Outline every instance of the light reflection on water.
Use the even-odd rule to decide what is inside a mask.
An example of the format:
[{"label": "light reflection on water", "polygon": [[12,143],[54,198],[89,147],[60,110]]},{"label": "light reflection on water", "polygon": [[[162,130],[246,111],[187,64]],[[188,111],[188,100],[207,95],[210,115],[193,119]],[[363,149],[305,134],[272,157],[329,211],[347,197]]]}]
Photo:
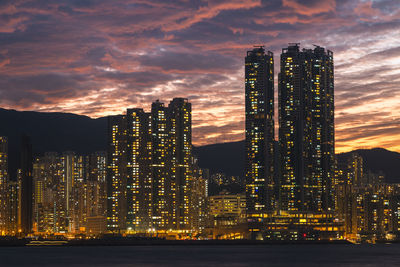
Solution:
[{"label": "light reflection on water", "polygon": [[84,247],[0,247],[0,266],[234,266],[345,266],[400,266],[400,244],[384,245],[313,245],[268,245],[246,246],[118,246]]}]

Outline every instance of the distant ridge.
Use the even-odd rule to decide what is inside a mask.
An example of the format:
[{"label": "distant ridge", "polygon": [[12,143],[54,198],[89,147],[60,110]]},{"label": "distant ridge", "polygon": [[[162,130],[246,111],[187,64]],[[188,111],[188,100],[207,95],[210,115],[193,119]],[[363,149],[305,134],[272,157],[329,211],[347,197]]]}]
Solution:
[{"label": "distant ridge", "polygon": [[[211,173],[219,172],[223,172],[229,175],[244,176],[243,169],[244,169],[245,145],[244,141],[237,142],[234,142],[210,145],[194,148],[194,152],[199,156],[199,165],[204,168],[209,168]],[[400,183],[400,153],[391,151],[381,148],[375,148],[371,149],[361,149],[339,154],[337,154],[338,162],[345,162],[350,157],[351,153],[357,153],[363,157],[366,169],[374,173],[381,171],[385,174],[386,181],[390,183]]]},{"label": "distant ridge", "polygon": [[10,175],[14,180],[19,163],[20,137],[24,133],[30,136],[35,154],[41,154],[48,151],[62,152],[65,151],[74,151],[78,153],[88,153],[106,149],[106,137],[107,117],[97,119],[93,119],[89,117],[68,113],[52,113],[25,111],[8,110],[0,108],[0,135],[8,137],[9,143],[9,169]]},{"label": "distant ridge", "polygon": [[385,175],[386,182],[393,183],[400,183],[400,153],[391,151],[381,148],[375,148],[371,149],[360,149],[349,152],[343,153],[337,155],[338,161],[344,162],[349,157],[351,153],[356,153],[363,157],[365,166],[367,166],[367,169],[374,173],[382,171]]},{"label": "distant ridge", "polygon": [[[88,154],[97,151],[106,150],[106,141],[107,117],[103,117],[95,119],[85,116],[68,113],[51,113],[9,110],[0,108],[0,135],[8,137],[9,141],[10,174],[15,179],[15,172],[19,164],[19,145],[21,133],[25,133],[31,136],[34,150],[35,153],[39,155],[49,151],[61,152],[68,151],[74,151],[81,154]],[[222,172],[230,176],[235,176],[244,177],[244,141],[238,141],[195,147],[192,149],[199,160],[199,164],[202,168],[206,168],[210,169],[210,173]],[[387,181],[391,183],[400,182],[400,153],[394,152],[381,148],[375,148],[373,149],[362,149],[337,155],[338,161],[342,162],[346,160],[352,152],[356,152],[362,156],[368,169],[375,173],[382,171],[385,175]]]},{"label": "distant ridge", "polygon": [[194,153],[198,158],[200,167],[210,169],[210,173],[214,173],[221,172],[226,174],[230,176],[235,176],[244,177],[245,149],[245,141],[238,141],[236,142],[230,142],[214,144],[196,147],[193,148]]}]

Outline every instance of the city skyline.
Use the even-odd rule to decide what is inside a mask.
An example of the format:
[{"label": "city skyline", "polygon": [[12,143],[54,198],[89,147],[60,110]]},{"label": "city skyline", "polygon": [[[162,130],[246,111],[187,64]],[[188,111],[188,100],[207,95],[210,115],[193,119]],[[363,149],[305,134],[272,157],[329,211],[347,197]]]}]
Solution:
[{"label": "city skyline", "polygon": [[[0,42],[2,46],[0,53],[0,107],[22,110],[70,112],[94,117],[119,114],[128,107],[146,108],[155,99],[166,100],[176,96],[188,98],[193,106],[193,144],[198,145],[244,140],[244,103],[243,85],[244,69],[242,63],[245,51],[255,45],[264,45],[266,50],[274,51],[274,61],[279,62],[280,49],[291,42],[300,42],[302,47],[311,48],[314,43],[333,51],[335,56],[336,152],[349,151],[358,148],[382,147],[400,152],[399,73],[396,69],[400,62],[399,7],[395,1],[304,1],[286,0],[281,1],[241,1],[185,2],[129,1],[108,3],[91,1],[63,2],[42,5],[32,1],[7,1],[0,4]],[[275,94],[277,97],[277,77],[275,77]],[[275,63],[275,73],[279,72],[279,65]]]},{"label": "city skyline", "polygon": [[[372,243],[397,241],[400,236],[400,184],[391,182],[386,177],[387,169],[371,169],[371,163],[354,151],[344,159],[335,154],[334,90],[334,55],[331,50],[315,45],[313,49],[301,48],[297,42],[281,48],[278,79],[278,121],[274,122],[274,64],[273,53],[262,46],[256,46],[247,51],[244,61],[245,70],[244,81],[246,132],[243,173],[236,177],[210,170],[208,165],[199,165],[204,158],[195,153],[192,144],[192,106],[188,99],[175,97],[166,105],[158,100],[152,101],[150,113],[141,108],[128,107],[122,115],[108,116],[107,121],[107,151],[81,155],[66,151],[62,153],[47,152],[36,156],[29,136],[22,133],[20,154],[21,158],[16,180],[8,177],[8,137],[0,137],[0,190],[1,202],[6,202],[6,207],[0,215],[0,235],[17,238],[24,245],[43,244],[31,238],[39,237],[48,238],[51,244],[59,244],[56,235],[64,239],[63,244],[70,244],[78,239],[103,241],[110,237],[131,242],[137,238],[147,240],[245,240],[275,242],[331,242]],[[279,124],[279,140],[274,139],[275,124]]]}]

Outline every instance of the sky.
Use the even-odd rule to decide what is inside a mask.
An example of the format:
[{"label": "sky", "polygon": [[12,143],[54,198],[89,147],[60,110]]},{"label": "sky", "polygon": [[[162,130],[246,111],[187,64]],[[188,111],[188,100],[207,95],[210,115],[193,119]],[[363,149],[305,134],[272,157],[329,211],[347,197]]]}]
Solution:
[{"label": "sky", "polygon": [[381,147],[400,152],[400,0],[247,0],[126,0],[122,1],[90,0],[1,0],[0,5],[0,108],[49,112],[67,112],[96,117],[121,114],[128,108],[139,107],[149,111],[151,103],[157,99],[168,103],[173,97],[186,97],[192,103],[193,143],[197,145],[244,140],[244,56],[255,45],[262,45],[274,53],[276,77],[279,71],[279,59],[282,48],[293,42],[300,43],[301,47],[310,48],[316,44],[333,51],[335,66],[335,106],[336,152],[344,152],[359,148]]}]

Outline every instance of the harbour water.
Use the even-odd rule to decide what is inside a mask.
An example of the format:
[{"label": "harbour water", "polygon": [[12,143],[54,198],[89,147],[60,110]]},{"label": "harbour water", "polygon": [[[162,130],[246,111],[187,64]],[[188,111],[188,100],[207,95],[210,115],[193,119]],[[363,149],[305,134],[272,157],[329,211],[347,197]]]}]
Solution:
[{"label": "harbour water", "polygon": [[264,245],[232,246],[88,246],[54,247],[0,247],[0,266],[400,266],[400,244],[350,245],[326,244],[322,245],[310,244],[300,244],[296,245]]}]

